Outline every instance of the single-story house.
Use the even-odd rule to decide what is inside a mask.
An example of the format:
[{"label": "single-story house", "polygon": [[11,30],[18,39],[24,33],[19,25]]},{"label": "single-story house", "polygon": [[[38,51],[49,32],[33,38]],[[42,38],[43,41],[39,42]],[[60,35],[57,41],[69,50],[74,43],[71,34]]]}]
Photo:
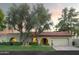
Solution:
[{"label": "single-story house", "polygon": [[[71,46],[72,44],[72,38],[71,40],[72,36],[69,32],[65,32],[61,31],[63,32],[43,32],[39,34],[38,39],[37,38],[39,45],[40,43],[45,44],[47,43],[51,46]],[[19,35],[20,37],[19,33],[10,33],[6,34],[0,34],[0,40],[4,38],[3,42],[4,40],[9,41],[10,38],[12,37],[16,37],[17,40],[19,40]],[[30,40],[30,39],[29,38],[29,40]]]},{"label": "single-story house", "polygon": [[68,46],[72,45],[72,38],[71,40],[72,35],[68,32],[41,32],[43,33],[39,34],[38,41],[40,45],[41,41],[42,41],[43,44],[46,44],[48,41],[48,43],[51,47],[52,45],[55,46]]}]

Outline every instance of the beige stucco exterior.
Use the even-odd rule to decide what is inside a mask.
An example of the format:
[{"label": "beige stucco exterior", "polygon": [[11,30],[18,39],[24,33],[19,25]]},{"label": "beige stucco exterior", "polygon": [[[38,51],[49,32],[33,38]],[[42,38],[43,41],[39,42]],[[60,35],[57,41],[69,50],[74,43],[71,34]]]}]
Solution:
[{"label": "beige stucco exterior", "polygon": [[71,37],[38,37],[38,41],[39,45],[40,43],[41,38],[47,38],[48,40],[49,45],[52,46],[72,46],[72,43],[73,39],[72,41]]},{"label": "beige stucco exterior", "polygon": [[[43,38],[47,38],[48,40],[48,44],[51,46],[72,46],[72,41],[75,40],[71,37],[45,37],[41,36],[43,37],[38,37],[38,42],[40,45],[40,40]],[[20,35],[18,34],[11,34],[9,35],[0,35],[0,42],[3,41],[3,42],[6,41],[6,42],[9,41],[10,38],[12,37],[16,37],[17,40],[19,40]],[[30,37],[30,39],[31,39],[31,38]]]}]

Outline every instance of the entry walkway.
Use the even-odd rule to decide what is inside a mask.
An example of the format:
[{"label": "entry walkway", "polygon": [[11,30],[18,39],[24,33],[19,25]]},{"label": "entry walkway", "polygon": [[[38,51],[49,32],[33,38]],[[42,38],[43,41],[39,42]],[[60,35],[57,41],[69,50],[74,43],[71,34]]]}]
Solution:
[{"label": "entry walkway", "polygon": [[53,48],[57,51],[78,51],[79,49],[78,47],[68,46],[53,46]]}]

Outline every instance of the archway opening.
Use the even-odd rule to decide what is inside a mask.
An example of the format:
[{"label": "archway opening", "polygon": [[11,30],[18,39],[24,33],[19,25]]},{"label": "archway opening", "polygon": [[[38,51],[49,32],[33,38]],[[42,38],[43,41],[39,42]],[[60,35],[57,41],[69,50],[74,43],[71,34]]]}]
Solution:
[{"label": "archway opening", "polygon": [[40,43],[44,45],[48,45],[48,39],[46,38],[42,38]]}]

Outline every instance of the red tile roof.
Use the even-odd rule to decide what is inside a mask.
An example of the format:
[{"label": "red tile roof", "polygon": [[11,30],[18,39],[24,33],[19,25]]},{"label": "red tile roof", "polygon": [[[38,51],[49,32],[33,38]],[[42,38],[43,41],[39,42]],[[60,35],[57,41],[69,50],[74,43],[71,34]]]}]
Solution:
[{"label": "red tile roof", "polygon": [[[39,36],[43,36],[52,37],[71,37],[72,36],[69,32],[65,31],[66,32],[63,31],[61,32],[43,32],[39,34]],[[9,30],[5,31],[7,30],[3,31],[0,31],[0,34],[16,34],[20,32],[13,32]],[[34,35],[34,32],[33,33]]]},{"label": "red tile roof", "polygon": [[68,37],[73,36],[68,32],[43,32],[38,35],[40,36],[47,36],[58,37]]}]

